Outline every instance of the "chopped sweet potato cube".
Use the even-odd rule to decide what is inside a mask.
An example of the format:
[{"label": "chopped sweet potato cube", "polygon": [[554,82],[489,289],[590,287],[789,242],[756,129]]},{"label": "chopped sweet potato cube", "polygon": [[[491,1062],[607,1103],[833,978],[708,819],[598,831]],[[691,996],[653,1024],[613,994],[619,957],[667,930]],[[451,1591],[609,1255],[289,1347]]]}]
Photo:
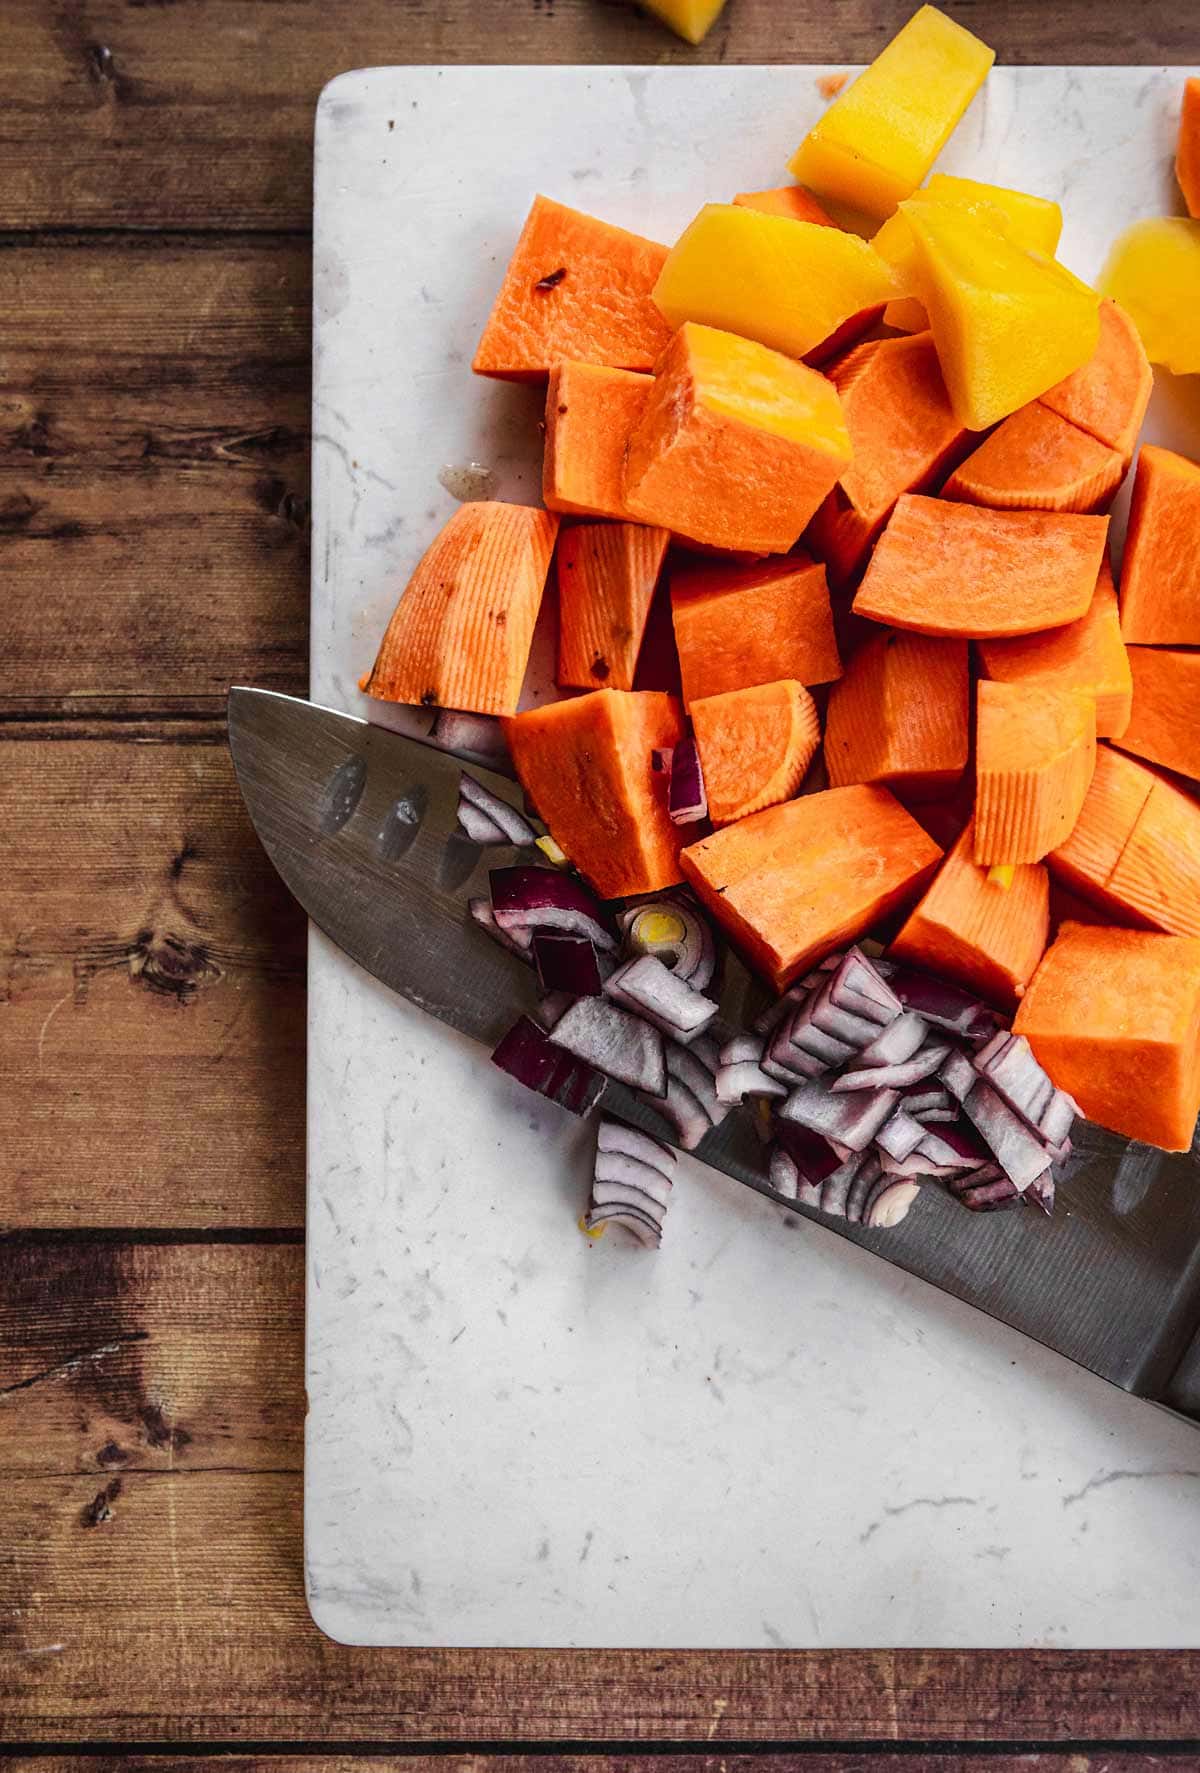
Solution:
[{"label": "chopped sweet potato cube", "polygon": [[1120,454],[1126,463],[1131,459],[1153,387],[1153,370],[1131,317],[1115,302],[1106,298],[1099,305],[1099,341],[1093,354],[1084,364],[1039,397],[1041,403]]},{"label": "chopped sweet potato cube", "polygon": [[585,523],[563,530],[558,547],[559,630],[558,683],[563,687],[632,689],[644,631],[669,540],[667,531],[626,523]]},{"label": "chopped sweet potato cube", "polygon": [[1097,745],[1095,772],[1075,825],[1067,839],[1047,858],[1055,879],[1119,919],[1128,909],[1107,892],[1108,884],[1157,779],[1150,771],[1105,745]]},{"label": "chopped sweet potato cube", "polygon": [[1134,483],[1121,576],[1121,614],[1123,635],[1128,644],[1163,645],[1200,645],[1200,466],[1175,452],[1147,444],[1140,451]]},{"label": "chopped sweet potato cube", "polygon": [[788,552],[850,459],[851,447],[836,389],[822,374],[751,341],[691,323],[683,325],[657,367],[655,385],[628,443],[623,494],[628,511],[637,518],[716,548],[763,553]]},{"label": "chopped sweet potato cube", "polygon": [[476,373],[507,380],[541,380],[557,362],[568,359],[633,370],[649,370],[669,341],[670,331],[650,296],[668,252],[664,246],[538,195],[535,199],[481,337],[472,366]]},{"label": "chopped sweet potato cube", "polygon": [[1095,704],[1085,692],[1039,684],[982,682],[978,686],[976,769],[975,861],[983,865],[1037,862],[1067,840],[1075,826],[1095,769]]},{"label": "chopped sweet potato cube", "polygon": [[825,734],[825,760],[830,783],[836,787],[858,782],[881,783],[918,797],[948,790],[960,779],[968,761],[970,696],[967,642],[896,632],[875,635],[856,653],[830,694]]},{"label": "chopped sweet potato cube", "polygon": [[840,395],[854,458],[815,515],[808,534],[809,546],[828,564],[835,583],[846,583],[859,570],[901,495],[930,489],[969,445],[969,435],[953,414],[930,333],[908,338],[873,341],[857,347],[826,371]]},{"label": "chopped sweet potato cube", "polygon": [[652,768],[652,751],[677,745],[684,732],[677,699],[659,692],[626,692],[606,689],[526,711],[504,723],[516,773],[562,851],[604,898],[659,890],[680,881],[679,852],[683,836],[667,811],[667,777]]},{"label": "chopped sweet potato cube", "polygon": [[838,223],[830,217],[813,196],[800,185],[794,184],[760,191],[738,193],[733,200],[734,204],[763,213],[781,215],[793,220],[804,221],[827,227],[839,227]]},{"label": "chopped sweet potato cube", "polygon": [[941,857],[941,850],[885,788],[860,785],[817,793],[757,812],[684,849],[680,860],[686,878],[753,967],[781,991],[818,958],[852,940],[920,892]]},{"label": "chopped sweet potato cube", "polygon": [[1190,1148],[1200,1105],[1200,941],[1183,937],[1065,923],[1046,954],[1018,1010],[1013,1031],[1024,1036],[1056,1085],[1072,1094],[1086,1118],[1127,1137],[1181,1152]]},{"label": "chopped sweet potato cube", "polygon": [[1088,611],[1075,622],[1027,636],[980,641],[978,649],[985,676],[998,682],[1039,682],[1049,686],[1086,691],[1096,701],[1096,736],[1119,739],[1129,725],[1132,697],[1132,680],[1128,653],[1121,634],[1119,610],[1110,564],[1105,558]]},{"label": "chopped sweet potato cube", "polygon": [[783,680],[702,698],[691,703],[690,712],[700,756],[710,821],[718,827],[793,797],[820,745],[820,720],[812,696],[795,680]]},{"label": "chopped sweet potato cube", "polygon": [[831,681],[842,674],[824,567],[796,554],[783,560],[741,565],[712,562],[671,570],[669,583],[685,705],[699,699],[778,680],[781,673],[807,686]]},{"label": "chopped sweet potato cube", "polygon": [[1106,511],[1124,478],[1127,463],[1120,454],[1036,400],[1005,419],[951,474],[942,489],[943,498],[995,508],[1079,512]]},{"label": "chopped sweet potato cube", "polygon": [[872,557],[854,603],[856,613],[882,623],[931,634],[986,638],[1025,634],[1077,620],[1089,607],[1104,555],[1108,517],[1027,511],[999,511],[914,495],[901,496]]},{"label": "chopped sweet potato cube", "polygon": [[1130,721],[1119,740],[1121,748],[1160,766],[1193,778],[1200,778],[1200,653],[1136,646],[1127,650],[1132,677],[1132,708]]},{"label": "chopped sweet potato cube", "polygon": [[619,518],[627,516],[623,490],[624,457],[629,435],[641,417],[654,382],[647,376],[585,363],[564,362],[552,368],[548,385],[543,466],[543,499],[549,509],[565,514]]},{"label": "chopped sweet potato cube", "polygon": [[1043,864],[1016,864],[1007,887],[989,879],[989,871],[974,861],[974,827],[969,824],[941,865],[933,881],[890,946],[891,956],[959,983],[1010,1012],[1036,970],[1049,938],[1049,876]]},{"label": "chopped sweet potato cube", "polygon": [[394,612],[372,669],[360,682],[367,694],[383,700],[491,714],[512,714],[517,708],[558,525],[558,518],[542,510],[498,502],[471,502],[460,506],[421,558]]}]

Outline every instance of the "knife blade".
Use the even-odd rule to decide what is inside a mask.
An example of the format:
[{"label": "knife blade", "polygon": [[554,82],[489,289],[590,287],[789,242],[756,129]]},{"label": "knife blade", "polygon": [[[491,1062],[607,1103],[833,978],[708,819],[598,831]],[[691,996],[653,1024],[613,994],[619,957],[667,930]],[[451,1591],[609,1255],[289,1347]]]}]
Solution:
[{"label": "knife blade", "polygon": [[[360,719],[278,693],[237,686],[228,700],[229,742],[240,788],[257,833],[281,877],[316,925],[364,969],[426,1012],[490,1047],[537,1000],[533,971],[493,943],[468,914],[469,897],[487,892],[487,870],[515,859],[518,851],[475,846],[457,828],[459,782],[464,766],[493,793],[523,811],[521,789],[506,777]],[[1024,1211],[994,1216],[969,1214],[933,1190],[901,1226],[883,1234],[819,1215],[778,1195],[768,1184],[766,1152],[749,1114],[731,1114],[692,1155],[803,1218],[808,1218],[1028,1334],[1128,1390],[1161,1399],[1190,1414],[1200,1412],[1196,1351],[1200,1344],[1200,1197],[1192,1156],[1160,1154],[1155,1178],[1158,1218],[1132,1235],[1119,1209],[1120,1182],[1130,1154],[1126,1142],[1089,1125],[1078,1128],[1076,1182],[1069,1211],[1026,1226]],[[623,1085],[608,1084],[603,1107],[665,1142],[675,1143],[665,1122]],[[726,967],[721,1010],[735,1024],[745,1021],[750,976],[732,954]]]}]

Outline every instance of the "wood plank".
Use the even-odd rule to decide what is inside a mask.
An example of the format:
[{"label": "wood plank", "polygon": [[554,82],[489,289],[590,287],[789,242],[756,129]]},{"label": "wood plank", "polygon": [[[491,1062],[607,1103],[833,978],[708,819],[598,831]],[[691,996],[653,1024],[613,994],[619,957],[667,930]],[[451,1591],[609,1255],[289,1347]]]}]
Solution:
[{"label": "wood plank", "polygon": [[150,240],[0,250],[0,307],[7,317],[0,411],[0,557],[4,565],[5,618],[0,636],[0,713],[38,714],[62,710],[219,713],[232,680],[303,693],[307,678],[307,542],[310,265],[307,243],[297,241],[193,242]]},{"label": "wood plank", "polygon": [[[583,1754],[469,1754],[457,1762],[457,1773],[797,1773],[797,1754],[765,1752],[750,1754],[674,1753],[593,1755]],[[445,1754],[298,1754],[190,1756],[172,1755],[169,1773],[434,1773],[447,1765]],[[1165,1773],[1162,1755],[1143,1751],[1085,1751],[1063,1752],[974,1753],[969,1760],[970,1773]],[[965,1758],[958,1752],[901,1753],[860,1748],[848,1753],[806,1752],[802,1762],[804,1773],[962,1773]],[[162,1756],[40,1755],[36,1758],[17,1756],[6,1761],[6,1773],[164,1773]],[[1197,1765],[1197,1759],[1177,1757],[1169,1765],[1183,1773]]]},{"label": "wood plank", "polygon": [[5,865],[0,872],[0,1097],[11,1105],[0,1150],[0,1227],[297,1227],[303,1222],[304,921],[259,847],[240,801],[222,732],[213,724],[207,744],[169,727],[145,729],[143,739],[7,739],[0,743],[0,831],[4,831]]},{"label": "wood plank", "polygon": [[104,1243],[50,1247],[0,1242],[0,1475],[91,1476],[93,1514],[104,1510],[109,1482],[140,1472],[300,1470],[305,1403],[303,1375],[303,1250],[254,1245],[170,1247]]},{"label": "wood plank", "polygon": [[[619,0],[541,0],[505,7],[504,30],[496,30],[492,8],[471,0],[360,0],[346,8],[305,0],[267,6],[229,0],[179,0],[168,6],[92,0],[86,8],[47,7],[42,0],[8,0],[4,15],[6,81],[0,133],[0,227],[306,228],[310,223],[311,115],[322,84],[345,69],[384,63],[690,61],[836,62],[869,59],[912,11],[912,0],[841,0],[836,7],[813,0],[733,0],[702,48],[693,50]],[[1136,7],[1113,0],[992,0],[945,0],[946,9],[983,35],[1009,62],[1189,62],[1197,53],[1192,9],[1176,0],[1144,0]]]}]

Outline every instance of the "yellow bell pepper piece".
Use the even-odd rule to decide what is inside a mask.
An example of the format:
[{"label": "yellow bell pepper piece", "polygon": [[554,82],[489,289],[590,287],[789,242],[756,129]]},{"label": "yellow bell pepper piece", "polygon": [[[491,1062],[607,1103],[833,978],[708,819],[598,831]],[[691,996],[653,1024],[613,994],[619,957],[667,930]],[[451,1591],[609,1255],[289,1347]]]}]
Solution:
[{"label": "yellow bell pepper piece", "polygon": [[669,253],[652,296],[667,321],[676,328],[690,320],[750,339],[793,357],[804,358],[854,316],[881,308],[898,291],[890,271],[868,242],[846,231],[729,204],[706,204]]},{"label": "yellow bell pepper piece", "polygon": [[800,145],[788,166],[794,176],[820,196],[834,199],[883,220],[920,186],[990,69],[995,52],[932,5],[922,6],[876,59],[830,107]]},{"label": "yellow bell pepper piece", "polygon": [[1099,282],[1102,292],[1113,297],[1133,320],[1149,358],[1176,374],[1200,374],[1200,219],[1160,218],[1137,222],[1118,239]]},{"label": "yellow bell pepper piece", "polygon": [[968,211],[918,197],[903,205],[918,251],[918,294],[929,316],[940,363],[956,416],[969,430],[987,429],[1046,391],[1085,362],[1095,351],[1099,336],[1098,294],[1050,257],[1022,247]]},{"label": "yellow bell pepper piece", "polygon": [[690,44],[699,45],[723,9],[726,0],[642,0],[645,10],[658,18]]},{"label": "yellow bell pepper piece", "polygon": [[[1053,201],[1011,189],[945,174],[933,173],[917,197],[962,208],[1005,233],[1019,245],[1054,256],[1063,226],[1061,207]],[[918,258],[909,223],[900,211],[877,230],[872,243],[892,267],[900,284],[907,289],[915,288]],[[899,330],[914,332],[925,330],[929,321],[920,300],[907,295],[889,303],[884,315],[885,323]]]}]

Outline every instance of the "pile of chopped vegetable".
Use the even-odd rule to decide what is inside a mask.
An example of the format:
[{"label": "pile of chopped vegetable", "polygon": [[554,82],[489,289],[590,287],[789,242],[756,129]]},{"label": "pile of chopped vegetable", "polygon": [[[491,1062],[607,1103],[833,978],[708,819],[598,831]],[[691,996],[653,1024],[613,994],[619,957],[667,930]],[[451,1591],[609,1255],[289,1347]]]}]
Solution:
[{"label": "pile of chopped vegetable", "polygon": [[[594,1108],[611,1078],[635,1090],[684,1149],[694,1149],[732,1113],[751,1113],[770,1139],[770,1179],[779,1198],[878,1229],[899,1223],[926,1182],[981,1212],[1029,1201],[1050,1212],[1076,1112],[1129,1137],[1185,1150],[1200,1112],[1200,800],[1200,690],[1200,465],[1150,444],[1139,451],[1119,589],[1108,556],[1108,510],[1133,461],[1157,363],[1200,370],[1200,219],[1143,222],[1116,249],[1100,295],[1056,259],[1062,213],[1043,196],[932,172],[935,159],[989,71],[992,51],[934,7],[924,5],[864,73],[837,93],[788,166],[797,183],[706,204],[670,248],[538,195],[478,342],[477,374],[545,385],[543,507],[464,503],[418,563],[362,687],[372,696],[437,710],[436,740],[464,757],[516,772],[526,810],[464,770],[458,817],[465,842],[519,852],[470,908],[481,929],[537,971],[541,1007],[497,1048],[496,1063],[576,1113]],[[657,1244],[675,1163],[668,1146],[605,1119],[587,1228],[614,1223]],[[518,711],[535,625],[552,575],[559,607],[558,701]],[[752,1028],[721,1015],[720,953],[728,941],[776,996]],[[1200,206],[1200,85],[1185,92],[1177,175],[1191,211]],[[667,0],[657,9],[694,36],[720,8]],[[651,641],[657,610],[673,635],[673,657]]]}]

